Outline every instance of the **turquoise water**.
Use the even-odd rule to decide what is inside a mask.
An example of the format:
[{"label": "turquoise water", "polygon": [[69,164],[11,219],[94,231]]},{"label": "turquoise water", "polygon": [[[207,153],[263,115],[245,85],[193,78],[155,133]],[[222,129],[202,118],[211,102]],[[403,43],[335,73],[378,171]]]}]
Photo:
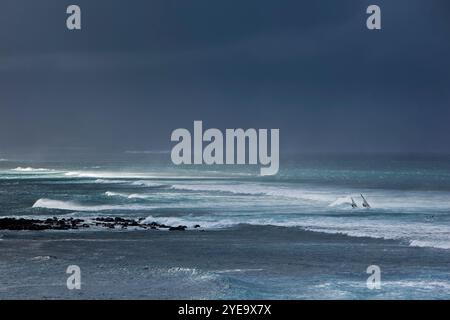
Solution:
[{"label": "turquoise water", "polygon": [[[2,161],[0,172],[0,216],[52,217],[68,215],[87,218],[102,215],[141,217],[167,224],[200,225],[205,228],[226,228],[240,224],[300,227],[308,230],[387,239],[399,239],[411,245],[450,249],[450,162],[448,157],[426,156],[402,157],[375,156],[370,157],[322,156],[293,159],[286,162],[276,177],[259,177],[256,168],[236,168],[186,167],[182,168],[148,163],[131,164],[127,162],[104,163],[100,161],[88,163],[53,162],[35,163],[15,161]],[[368,209],[363,208],[361,194],[365,196],[372,208]],[[351,208],[351,197],[357,202],[358,208]]]},{"label": "turquoise water", "polygon": [[[359,245],[359,239],[394,240],[403,251],[376,241],[374,257],[382,256],[394,276],[385,283],[395,288],[379,297],[392,298],[446,298],[450,292],[450,279],[448,272],[450,241],[450,158],[446,156],[413,155],[343,156],[324,156],[293,157],[282,163],[279,175],[272,177],[259,177],[257,167],[176,167],[147,159],[95,161],[89,160],[40,161],[6,160],[0,162],[0,215],[40,218],[69,216],[87,219],[100,216],[134,217],[171,225],[201,226],[202,230],[210,231],[205,242],[222,243],[231,237],[237,249],[225,247],[221,251],[228,260],[219,264],[212,251],[209,259],[202,253],[195,253],[199,246],[186,242],[193,251],[189,261],[165,260],[155,261],[159,273],[163,268],[178,280],[184,277],[205,277],[217,284],[231,286],[221,298],[370,298],[358,272],[364,273],[366,267],[373,262],[368,258],[355,264],[360,255],[369,252]],[[297,238],[314,239],[315,245],[302,245],[302,255],[312,251],[319,259],[302,271],[293,268],[289,255],[296,256],[301,245]],[[252,264],[242,262],[242,246],[247,247],[254,244],[254,251],[269,253],[272,243],[274,254]],[[349,236],[345,242],[337,245],[323,244],[320,239],[323,234]],[[323,268],[332,269],[339,268],[339,274],[323,274]],[[363,208],[361,194],[365,196],[372,208]],[[305,236],[301,231],[312,231],[318,238]],[[213,292],[200,298],[218,298],[217,292]],[[350,273],[341,270],[348,260]],[[351,208],[352,197],[359,207]],[[65,231],[75,235],[86,231]],[[39,233],[40,240],[51,233]],[[297,285],[296,280],[301,279],[303,288]],[[113,231],[99,231],[103,235]],[[344,251],[347,260],[341,260]]]}]

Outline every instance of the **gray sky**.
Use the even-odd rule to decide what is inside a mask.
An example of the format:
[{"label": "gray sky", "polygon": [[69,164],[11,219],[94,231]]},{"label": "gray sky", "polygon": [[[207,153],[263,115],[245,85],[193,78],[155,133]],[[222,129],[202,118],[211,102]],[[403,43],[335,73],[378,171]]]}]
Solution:
[{"label": "gray sky", "polygon": [[[70,0],[2,0],[0,12],[0,154],[13,150],[38,150],[48,148],[86,148],[122,150],[165,150],[171,148],[170,133],[178,127],[191,128],[194,120],[203,120],[206,127],[231,128],[239,127],[280,128],[282,149],[303,152],[317,151],[356,152],[396,151],[449,152],[450,121],[450,2],[446,0],[422,0],[370,1],[358,0],[272,1],[150,0]],[[77,3],[82,9],[82,30],[74,32],[65,29],[66,6]],[[365,28],[366,9],[369,4],[378,4],[382,10],[382,31],[370,31]]]}]

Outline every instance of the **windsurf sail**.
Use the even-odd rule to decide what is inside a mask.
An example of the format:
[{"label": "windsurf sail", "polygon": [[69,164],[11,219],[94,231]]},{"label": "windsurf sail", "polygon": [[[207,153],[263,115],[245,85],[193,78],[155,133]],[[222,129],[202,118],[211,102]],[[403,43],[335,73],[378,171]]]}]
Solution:
[{"label": "windsurf sail", "polygon": [[361,193],[361,196],[363,200],[363,207],[367,208],[371,208],[371,207],[363,195]]},{"label": "windsurf sail", "polygon": [[351,204],[352,208],[357,208],[357,205],[353,198],[351,198],[352,203]]}]

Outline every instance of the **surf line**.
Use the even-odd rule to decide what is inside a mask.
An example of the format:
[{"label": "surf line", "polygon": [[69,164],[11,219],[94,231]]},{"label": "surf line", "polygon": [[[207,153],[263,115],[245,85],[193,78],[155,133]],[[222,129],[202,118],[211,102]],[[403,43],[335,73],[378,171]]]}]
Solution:
[{"label": "surf line", "polygon": [[269,140],[269,129],[255,129],[251,128],[246,130],[240,128],[236,129],[226,129],[224,135],[220,129],[212,128],[208,129],[203,132],[203,125],[202,121],[194,121],[193,130],[193,138],[190,131],[184,128],[179,128],[174,130],[171,135],[171,142],[179,142],[172,148],[171,155],[171,160],[176,165],[184,164],[189,165],[193,164],[198,165],[204,164],[209,165],[232,165],[236,164],[241,165],[260,165],[260,175],[276,175],[279,169],[279,129],[270,129],[270,142]]}]

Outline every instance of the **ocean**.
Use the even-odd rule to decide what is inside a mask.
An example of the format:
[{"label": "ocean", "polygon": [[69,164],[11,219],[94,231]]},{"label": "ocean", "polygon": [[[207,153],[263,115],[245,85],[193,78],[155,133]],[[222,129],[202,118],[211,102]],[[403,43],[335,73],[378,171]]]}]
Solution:
[{"label": "ocean", "polygon": [[[190,166],[178,167],[153,159],[151,155],[129,154],[118,160],[67,159],[61,160],[45,160],[1,159],[0,164],[0,216],[40,219],[70,217],[88,220],[98,217],[124,217],[174,226],[183,225],[188,227],[186,231],[146,230],[111,230],[99,229],[55,231],[0,231],[0,298],[53,298],[258,299],[446,299],[450,293],[450,156],[410,154],[330,155],[290,156],[281,163],[279,175],[260,177],[258,168],[250,166]],[[64,265],[78,264],[83,270],[85,289],[75,293],[65,288]],[[366,268],[375,264],[381,268],[381,289],[368,290]],[[363,195],[371,207],[363,208]],[[357,207],[352,209],[352,198]]]}]

